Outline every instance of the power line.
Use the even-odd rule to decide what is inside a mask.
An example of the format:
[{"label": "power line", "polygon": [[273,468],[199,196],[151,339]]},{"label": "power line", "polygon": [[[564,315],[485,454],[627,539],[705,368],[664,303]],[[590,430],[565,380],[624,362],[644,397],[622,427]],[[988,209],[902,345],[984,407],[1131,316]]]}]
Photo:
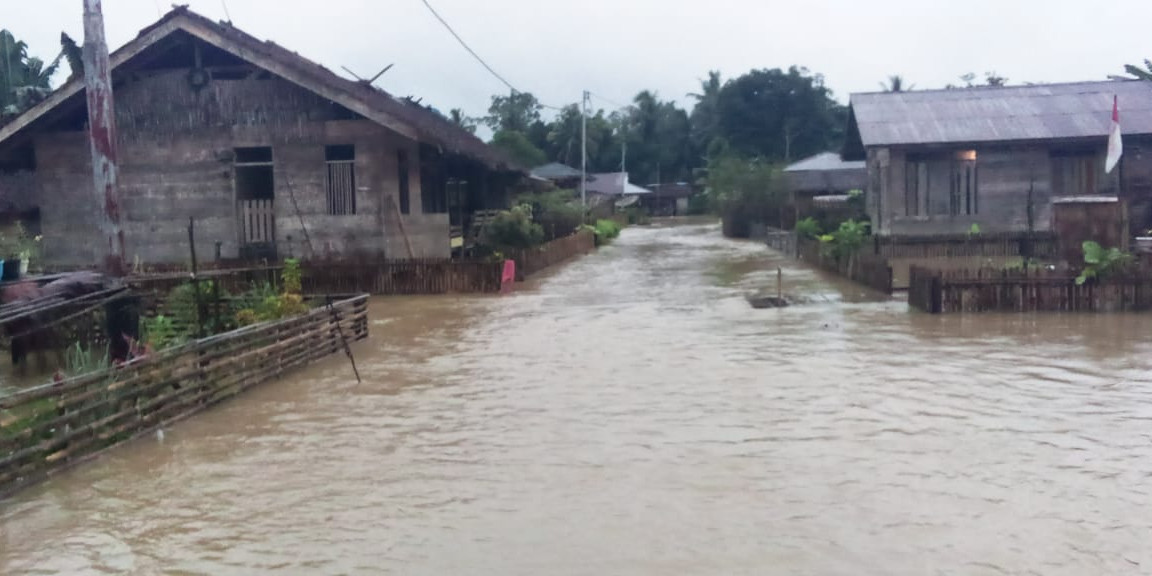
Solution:
[{"label": "power line", "polygon": [[[465,42],[462,38],[452,27],[435,9],[428,0],[421,0],[424,5],[432,14],[449,32],[465,50],[475,58],[484,68],[509,89],[512,93],[526,93],[515,87],[495,70]],[[563,108],[540,103],[538,102],[541,107],[559,111]]]},{"label": "power line", "polygon": [[621,104],[613,100],[607,98],[595,93],[589,93],[589,94],[606,103],[617,107],[622,109],[631,107],[629,105]]},{"label": "power line", "polygon": [[441,24],[445,27],[464,49],[468,52],[486,69],[501,82],[514,92],[519,92],[515,87],[498,73],[473,50],[460,36],[452,27],[434,8],[427,0],[421,0],[426,7]]}]

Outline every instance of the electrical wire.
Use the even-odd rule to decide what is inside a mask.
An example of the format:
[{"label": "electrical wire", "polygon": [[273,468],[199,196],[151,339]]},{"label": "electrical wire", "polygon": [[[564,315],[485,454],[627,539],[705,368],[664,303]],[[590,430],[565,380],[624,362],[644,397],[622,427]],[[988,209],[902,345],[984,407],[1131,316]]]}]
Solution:
[{"label": "electrical wire", "polygon": [[621,109],[629,108],[629,105],[621,104],[620,103],[602,96],[593,92],[589,92],[590,95],[606,103],[617,107]]},{"label": "electrical wire", "polygon": [[[473,50],[453,28],[435,9],[428,0],[421,0],[424,5],[431,13],[470,55],[480,63],[484,68],[509,89],[512,93],[525,93],[514,86],[507,80],[492,68],[479,54]],[[542,108],[560,111],[564,108],[549,105],[538,102]]]}]

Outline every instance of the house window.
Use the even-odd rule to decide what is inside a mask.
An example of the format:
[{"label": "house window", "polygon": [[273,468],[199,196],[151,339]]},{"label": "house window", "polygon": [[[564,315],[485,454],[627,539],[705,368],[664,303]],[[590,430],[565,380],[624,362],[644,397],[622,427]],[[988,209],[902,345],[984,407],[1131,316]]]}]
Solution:
[{"label": "house window", "polygon": [[1053,175],[1053,193],[1057,196],[1067,196],[1092,195],[1098,193],[1098,158],[1094,153],[1086,151],[1055,152],[1052,157]]},{"label": "house window", "polygon": [[949,213],[954,216],[978,214],[978,170],[976,164],[977,156],[975,151],[962,151],[955,154],[953,158],[950,184],[949,207]]},{"label": "house window", "polygon": [[355,147],[351,145],[325,146],[327,176],[326,186],[327,194],[327,209],[329,215],[351,215],[356,213]]},{"label": "house window", "polygon": [[271,147],[253,147],[234,149],[234,182],[240,226],[241,242],[246,245],[257,244],[271,244],[275,242],[275,208],[274,203],[275,189],[273,155]]},{"label": "house window", "polygon": [[399,188],[399,200],[400,212],[403,214],[409,214],[411,201],[409,175],[410,169],[408,155],[407,151],[400,149],[397,153],[397,164]]},{"label": "house window", "polygon": [[906,164],[905,209],[906,216],[917,216],[927,214],[929,186],[929,163],[924,161],[911,161]]}]

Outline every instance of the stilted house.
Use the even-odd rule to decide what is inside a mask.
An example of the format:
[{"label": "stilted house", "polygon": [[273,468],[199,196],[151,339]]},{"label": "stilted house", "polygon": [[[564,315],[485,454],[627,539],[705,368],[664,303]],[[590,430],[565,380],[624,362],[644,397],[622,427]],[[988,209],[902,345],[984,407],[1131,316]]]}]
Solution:
[{"label": "stilted house", "polygon": [[[196,222],[197,253],[204,259],[218,251],[223,259],[295,257],[448,258],[454,235],[465,236],[473,212],[507,206],[507,189],[524,174],[502,154],[432,110],[359,81],[348,80],[274,43],[259,40],[227,23],[217,23],[179,6],[111,55],[119,164],[119,186],[127,259],[148,264],[186,261],[189,253],[187,226],[190,217]],[[73,79],[25,113],[0,126],[0,195],[7,210],[37,216],[45,264],[82,267],[101,260],[101,242],[86,128],[87,112],[83,79]]]},{"label": "stilted house", "polygon": [[[1022,232],[1051,230],[1054,197],[1115,196],[1126,202],[1133,233],[1152,227],[1152,82],[1130,81],[1094,82],[886,93],[854,94],[851,98],[848,132],[843,158],[867,162],[867,209],[874,231],[882,236],[966,234],[975,223],[984,232]],[[1108,175],[1104,169],[1114,98],[1118,98],[1125,154],[1119,168]]]},{"label": "stilted house", "polygon": [[650,184],[645,187],[653,193],[641,197],[640,201],[650,215],[661,217],[684,216],[688,214],[690,200],[696,194],[696,190],[690,183],[684,182]]}]

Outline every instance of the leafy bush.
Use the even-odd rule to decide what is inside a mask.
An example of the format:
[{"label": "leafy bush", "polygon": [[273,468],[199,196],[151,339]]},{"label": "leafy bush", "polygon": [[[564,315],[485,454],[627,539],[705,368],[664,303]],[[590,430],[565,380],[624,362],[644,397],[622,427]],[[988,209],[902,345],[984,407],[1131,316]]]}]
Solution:
[{"label": "leafy bush", "polygon": [[543,228],[532,220],[531,206],[521,204],[507,211],[501,212],[486,225],[483,232],[483,243],[495,250],[507,251],[509,249],[527,249],[543,243],[544,233]]},{"label": "leafy bush", "polygon": [[807,217],[797,222],[795,227],[795,231],[799,237],[813,239],[821,237],[821,227],[818,221],[811,217]]},{"label": "leafy bush", "polygon": [[168,347],[178,345],[187,340],[188,334],[181,331],[169,316],[159,315],[153,318],[145,318],[141,320],[140,338],[149,347],[154,350],[161,350]]},{"label": "leafy bush", "polygon": [[593,228],[596,238],[597,245],[605,244],[618,237],[621,231],[621,226],[613,220],[602,219],[597,221]]},{"label": "leafy bush", "polygon": [[779,167],[757,158],[743,158],[728,154],[710,158],[707,169],[706,192],[713,210],[720,214],[724,220],[724,234],[735,237],[747,237],[754,223],[776,225],[781,221],[788,196],[785,180]]},{"label": "leafy bush", "polygon": [[1082,285],[1093,279],[1105,279],[1110,276],[1121,273],[1131,267],[1134,261],[1133,255],[1114,247],[1106,249],[1094,241],[1085,241],[1082,245],[1085,266],[1075,281],[1077,285]]},{"label": "leafy bush", "polygon": [[76,342],[65,351],[65,373],[72,376],[82,375],[106,369],[111,365],[109,351],[106,345],[101,349],[95,347],[87,348],[83,347],[80,342]]},{"label": "leafy bush", "polygon": [[830,234],[820,236],[820,241],[824,243],[828,253],[838,260],[851,257],[860,249],[870,232],[870,223],[861,221],[849,220],[842,223],[838,229]]},{"label": "leafy bush", "polygon": [[540,225],[544,234],[543,241],[548,241],[567,236],[580,227],[584,220],[584,210],[580,204],[576,192],[571,190],[554,190],[552,191],[522,196],[518,199],[518,203],[531,205],[531,215],[534,222]]}]

